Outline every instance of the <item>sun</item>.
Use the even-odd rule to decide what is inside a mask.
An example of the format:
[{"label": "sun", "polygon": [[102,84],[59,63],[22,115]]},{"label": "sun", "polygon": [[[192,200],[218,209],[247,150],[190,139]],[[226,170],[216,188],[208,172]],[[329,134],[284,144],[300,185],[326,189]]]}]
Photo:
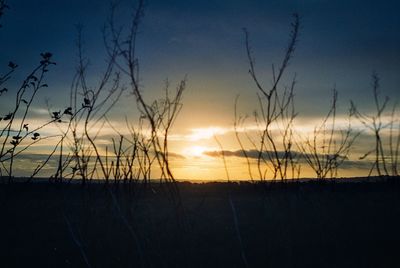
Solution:
[{"label": "sun", "polygon": [[207,151],[208,149],[206,147],[202,146],[189,146],[191,147],[186,147],[183,151],[183,152],[185,156],[194,157],[199,157],[203,156],[203,152]]}]

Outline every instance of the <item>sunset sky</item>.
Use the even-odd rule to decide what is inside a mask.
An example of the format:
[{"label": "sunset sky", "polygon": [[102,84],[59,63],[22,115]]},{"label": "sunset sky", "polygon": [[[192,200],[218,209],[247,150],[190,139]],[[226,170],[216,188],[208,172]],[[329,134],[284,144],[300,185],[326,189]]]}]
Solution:
[{"label": "sunset sky", "polygon": [[[173,87],[187,75],[187,88],[184,94],[183,107],[171,134],[170,151],[178,155],[173,161],[174,171],[178,179],[226,179],[221,159],[211,153],[220,149],[213,136],[218,138],[226,151],[234,152],[240,149],[235,139],[233,130],[235,97],[239,94],[238,111],[241,115],[251,115],[257,107],[257,89],[248,72],[249,66],[246,54],[243,27],[248,30],[259,79],[267,88],[272,82],[271,65],[280,63],[289,37],[292,12],[297,12],[301,19],[299,42],[293,59],[282,81],[282,86],[289,86],[294,74],[297,78],[295,101],[298,117],[295,124],[305,133],[313,129],[328,111],[333,87],[337,89],[339,95],[338,122],[342,122],[352,99],[364,113],[373,108],[371,85],[371,75],[375,70],[381,79],[381,94],[390,96],[392,103],[400,100],[400,17],[398,13],[400,6],[398,1],[387,1],[271,0],[223,0],[195,1],[173,0],[169,1],[147,0],[137,43],[142,91],[148,100],[157,99],[167,78]],[[30,1],[14,0],[9,3],[10,7],[1,19],[0,38],[1,46],[0,63],[3,74],[10,60],[20,66],[7,85],[10,94],[0,97],[1,114],[7,114],[13,105],[14,97],[10,92],[18,87],[26,73],[39,62],[41,52],[50,51],[58,65],[52,66],[46,80],[49,87],[42,90],[33,106],[31,121],[46,121],[48,116],[45,99],[56,110],[68,107],[69,91],[77,60],[76,45],[76,24],[83,24],[84,50],[90,62],[88,79],[95,85],[100,74],[104,71],[105,53],[101,30],[109,15],[109,0]],[[133,119],[137,113],[133,97],[127,91],[109,116],[114,126],[119,129],[125,129],[125,115]],[[248,178],[243,157],[227,156],[231,177],[241,179]],[[353,160],[369,151],[372,144],[367,138],[369,133],[365,132],[355,146]],[[353,166],[348,163],[342,175],[367,174],[369,169],[363,165]],[[49,127],[42,133],[50,135],[58,132],[57,127]],[[105,128],[103,133],[104,139],[109,138],[113,131]],[[122,24],[129,20],[123,14],[117,19]],[[128,10],[132,3],[122,0],[122,5]],[[43,147],[38,147],[30,153],[43,153]],[[355,129],[364,128],[360,123],[354,122]],[[247,126],[249,131],[255,126],[250,120]],[[305,172],[304,177],[312,174]]]}]

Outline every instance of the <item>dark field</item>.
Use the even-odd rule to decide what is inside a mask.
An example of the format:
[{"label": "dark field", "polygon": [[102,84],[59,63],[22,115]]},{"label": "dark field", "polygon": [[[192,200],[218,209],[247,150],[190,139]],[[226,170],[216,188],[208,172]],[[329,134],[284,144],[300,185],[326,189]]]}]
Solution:
[{"label": "dark field", "polygon": [[171,200],[167,188],[156,184],[146,189],[123,185],[106,187],[101,184],[93,184],[83,187],[79,185],[41,183],[0,185],[0,267],[247,267],[289,267],[400,267],[400,180],[394,179],[375,182],[352,182],[332,183],[308,182],[264,185],[216,183],[199,184],[179,183],[183,209]]}]

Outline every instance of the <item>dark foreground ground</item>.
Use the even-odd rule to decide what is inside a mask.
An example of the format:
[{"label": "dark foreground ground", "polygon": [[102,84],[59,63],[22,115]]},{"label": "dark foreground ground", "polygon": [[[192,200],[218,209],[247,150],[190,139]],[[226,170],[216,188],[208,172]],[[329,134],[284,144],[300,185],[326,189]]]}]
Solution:
[{"label": "dark foreground ground", "polygon": [[41,183],[0,185],[0,267],[247,267],[331,267],[400,267],[400,178],[385,181],[348,183],[326,183],[310,182],[263,185],[217,183],[199,184],[179,183],[183,208],[177,206],[164,186],[154,185],[146,190],[140,190],[136,187],[121,186],[117,187],[92,184],[84,187],[78,185]]}]

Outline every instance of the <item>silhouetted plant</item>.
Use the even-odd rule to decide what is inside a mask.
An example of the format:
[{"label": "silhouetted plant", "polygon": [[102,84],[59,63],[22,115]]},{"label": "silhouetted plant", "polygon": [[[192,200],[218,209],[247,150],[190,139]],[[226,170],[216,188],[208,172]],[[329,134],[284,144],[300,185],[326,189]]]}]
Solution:
[{"label": "silhouetted plant", "polygon": [[136,99],[137,106],[140,113],[140,117],[148,124],[150,131],[149,139],[151,143],[152,150],[155,155],[161,171],[161,179],[167,181],[174,182],[175,180],[170,166],[168,144],[168,136],[171,128],[182,106],[181,100],[186,84],[186,79],[182,80],[177,87],[174,93],[170,91],[168,81],[166,84],[164,97],[152,102],[146,102],[139,86],[139,62],[136,55],[136,43],[139,26],[144,13],[144,1],[139,0],[130,25],[125,34],[122,28],[115,27],[115,13],[118,5],[112,5],[112,12],[108,28],[109,38],[107,43],[107,47],[109,54],[113,54],[113,48],[117,48],[118,60],[117,65],[124,74],[130,79],[131,91]]},{"label": "silhouetted plant", "polygon": [[[254,175],[253,177],[251,166],[251,162],[244,145],[240,136],[239,129],[238,130],[239,127],[244,128],[244,125],[247,118],[247,116],[239,116],[237,112],[237,104],[239,99],[239,95],[237,95],[235,99],[234,108],[234,127],[235,137],[238,143],[245,158],[249,175],[252,182],[254,179]],[[253,141],[250,137],[247,137],[255,149],[257,149],[257,147]]]},{"label": "silhouetted plant", "polygon": [[[63,113],[69,116],[66,127],[63,120],[59,121],[59,128],[62,133],[58,168],[55,177],[62,177],[63,171],[69,166],[72,170],[70,177],[80,176],[83,183],[95,176],[99,178],[104,178],[107,183],[113,177],[115,184],[121,180],[128,181],[137,181],[141,179],[145,182],[150,180],[154,160],[158,163],[161,173],[161,180],[174,182],[169,160],[168,137],[170,130],[182,106],[181,101],[186,81],[182,80],[174,93],[171,92],[168,80],[164,89],[165,96],[148,104],[144,99],[138,85],[138,63],[135,53],[137,31],[143,12],[143,2],[139,0],[137,9],[127,35],[124,38],[122,30],[116,30],[114,23],[114,16],[117,6],[113,4],[111,17],[108,27],[104,31],[104,39],[108,56],[106,70],[97,87],[89,87],[86,80],[88,64],[88,60],[83,56],[82,35],[82,28],[78,27],[78,62],[77,71],[72,83],[69,106]],[[127,139],[120,131],[114,128],[106,116],[118,100],[126,88],[120,84],[120,72],[128,76],[139,111],[139,127],[135,127],[132,123],[127,124],[128,129],[131,133],[131,139]],[[112,137],[112,154],[107,146],[102,150],[96,139],[106,123],[112,127],[119,136],[118,142]],[[66,145],[72,152],[66,156],[63,155],[62,150]],[[53,112],[54,117],[58,116],[57,112]],[[119,71],[115,71],[117,66]]]},{"label": "silhouetted plant", "polygon": [[138,167],[138,171],[137,175],[145,184],[150,182],[151,177],[151,173],[154,161],[156,160],[156,154],[151,152],[152,146],[152,142],[151,137],[149,137],[151,131],[144,129],[144,122],[143,122],[145,118],[141,116],[139,119],[139,123],[137,129],[131,124],[127,123],[129,127],[131,135],[131,140],[132,144],[136,147],[137,151],[136,156],[136,162]]},{"label": "silhouetted plant", "polygon": [[175,91],[170,90],[170,86],[168,80],[163,91],[163,96],[152,101],[145,100],[139,81],[139,62],[136,49],[139,26],[144,15],[144,0],[138,0],[136,8],[133,13],[132,18],[127,28],[116,26],[116,13],[119,5],[113,4],[111,8],[111,16],[109,20],[108,26],[105,30],[105,42],[107,51],[111,55],[116,52],[115,64],[121,72],[129,81],[130,90],[134,97],[137,109],[139,113],[139,123],[143,125],[137,130],[149,130],[148,133],[131,133],[133,137],[138,134],[139,138],[132,139],[131,144],[137,143],[139,151],[136,157],[139,165],[139,169],[145,181],[149,181],[152,170],[153,161],[157,162],[160,173],[160,180],[163,189],[168,190],[168,196],[175,207],[175,212],[180,224],[185,228],[184,211],[181,201],[179,188],[177,184],[171,168],[169,148],[169,137],[170,131],[182,107],[182,99],[183,93],[186,87],[186,78],[180,81],[177,86]]},{"label": "silhouetted plant", "polygon": [[[0,140],[1,144],[0,155],[0,176],[4,173],[9,177],[9,182],[12,181],[15,158],[25,152],[36,143],[43,142],[48,139],[60,137],[56,135],[44,137],[38,132],[52,123],[60,121],[64,114],[59,112],[54,112],[49,120],[41,125],[32,127],[32,123],[30,125],[28,116],[35,98],[39,90],[48,86],[44,81],[45,76],[48,71],[50,66],[56,64],[51,60],[52,54],[48,52],[40,53],[41,59],[39,63],[26,77],[22,82],[15,94],[15,103],[11,111],[6,112],[1,111],[2,115],[0,118],[0,126]],[[0,85],[5,84],[16,70],[18,65],[11,61],[8,64],[8,70],[5,74],[0,76]],[[38,164],[34,170],[30,178],[31,179],[39,173],[48,162],[53,155],[59,145],[58,142],[42,163]],[[3,15],[5,10],[9,8],[5,1],[0,1],[0,19]],[[0,96],[4,97],[7,93],[12,94],[12,90],[7,87],[3,87],[0,91]]]},{"label": "silhouetted plant", "polygon": [[[28,121],[28,115],[35,98],[39,90],[48,86],[44,81],[45,75],[49,70],[48,68],[56,63],[51,60],[52,54],[48,52],[41,54],[41,60],[37,67],[27,75],[18,89],[15,96],[15,104],[11,111],[0,117],[0,123],[5,124],[0,127],[0,135],[1,143],[0,154],[1,174],[5,173],[9,178],[10,183],[13,175],[13,167],[16,156],[20,155],[33,145],[46,139],[57,137],[55,136],[42,137],[39,132],[43,128],[61,119],[62,114],[58,114],[57,118],[53,117],[47,122],[39,126],[31,127]],[[11,78],[11,75],[19,65],[11,62],[7,66],[11,69],[1,79],[2,84]],[[36,168],[32,176],[36,175],[43,167],[40,163]],[[8,88],[3,88],[2,94],[9,92]]]},{"label": "silhouetted plant", "polygon": [[320,126],[314,128],[314,130],[310,137],[304,138],[297,142],[297,146],[302,153],[302,157],[313,171],[314,171],[318,179],[323,179],[329,176],[332,178],[337,176],[338,169],[348,157],[353,144],[360,132],[354,132],[351,125],[351,118],[354,112],[350,111],[348,121],[348,125],[343,129],[337,129],[337,124],[336,120],[337,112],[337,98],[338,94],[335,88],[333,91],[332,101],[329,112],[322,122]]},{"label": "silhouetted plant", "polygon": [[[88,61],[85,57],[83,52],[82,35],[82,27],[78,26],[78,33],[77,43],[78,55],[78,61],[76,73],[71,86],[69,107],[65,109],[64,114],[69,115],[68,125],[64,128],[61,126],[59,127],[63,134],[63,143],[66,142],[72,154],[63,160],[59,159],[59,168],[57,174],[68,166],[72,167],[72,178],[76,175],[80,176],[84,185],[88,179],[92,179],[96,174],[98,178],[104,178],[107,183],[112,173],[108,163],[107,146],[105,158],[103,153],[96,142],[98,136],[103,128],[106,121],[105,117],[119,99],[126,88],[120,85],[120,76],[119,72],[114,70],[115,64],[116,50],[110,54],[106,62],[105,72],[100,76],[98,85],[90,87],[86,79],[88,66]],[[97,173],[100,169],[100,174]]]},{"label": "silhouetted plant", "polygon": [[[296,167],[293,151],[293,132],[292,127],[296,114],[294,110],[294,94],[295,78],[293,79],[290,87],[285,87],[281,88],[280,83],[294,53],[298,39],[300,24],[300,20],[298,14],[293,14],[292,28],[287,48],[286,48],[284,57],[277,72],[272,64],[272,87],[268,89],[261,84],[256,73],[255,66],[255,60],[250,46],[249,35],[246,29],[244,30],[247,55],[250,67],[249,73],[253,80],[258,91],[259,111],[254,113],[256,124],[259,130],[257,137],[260,141],[259,143],[250,138],[249,140],[255,147],[258,152],[257,165],[260,180],[265,180],[269,169],[272,173],[271,178],[274,179],[279,178],[283,180],[289,177],[288,172],[289,167],[292,171],[292,178],[294,175],[294,170]],[[243,144],[237,130],[237,126],[241,119],[235,114],[235,123],[236,137],[244,152]]]},{"label": "silhouetted plant", "polygon": [[386,111],[390,100],[387,95],[383,100],[380,97],[380,79],[377,73],[372,73],[372,89],[375,112],[374,114],[360,112],[353,101],[351,103],[354,114],[358,119],[372,134],[374,136],[375,144],[374,148],[361,157],[359,158],[362,160],[366,158],[371,154],[374,154],[374,160],[370,170],[369,177],[375,169],[379,176],[398,176],[398,163],[400,144],[400,133],[399,116],[397,110],[397,104],[395,103],[392,108],[390,113]]},{"label": "silhouetted plant", "polygon": [[392,108],[390,124],[389,143],[390,164],[391,174],[393,176],[399,176],[400,174],[398,170],[399,165],[400,141],[400,122],[399,118],[400,118],[398,111],[398,107],[397,103],[395,103]]},{"label": "silhouetted plant", "polygon": [[226,177],[228,184],[230,181],[230,177],[228,168],[226,160],[225,152],[221,143],[217,137],[218,136],[214,135],[214,139],[218,146],[220,150],[220,154],[223,161],[224,170],[225,170]]}]

